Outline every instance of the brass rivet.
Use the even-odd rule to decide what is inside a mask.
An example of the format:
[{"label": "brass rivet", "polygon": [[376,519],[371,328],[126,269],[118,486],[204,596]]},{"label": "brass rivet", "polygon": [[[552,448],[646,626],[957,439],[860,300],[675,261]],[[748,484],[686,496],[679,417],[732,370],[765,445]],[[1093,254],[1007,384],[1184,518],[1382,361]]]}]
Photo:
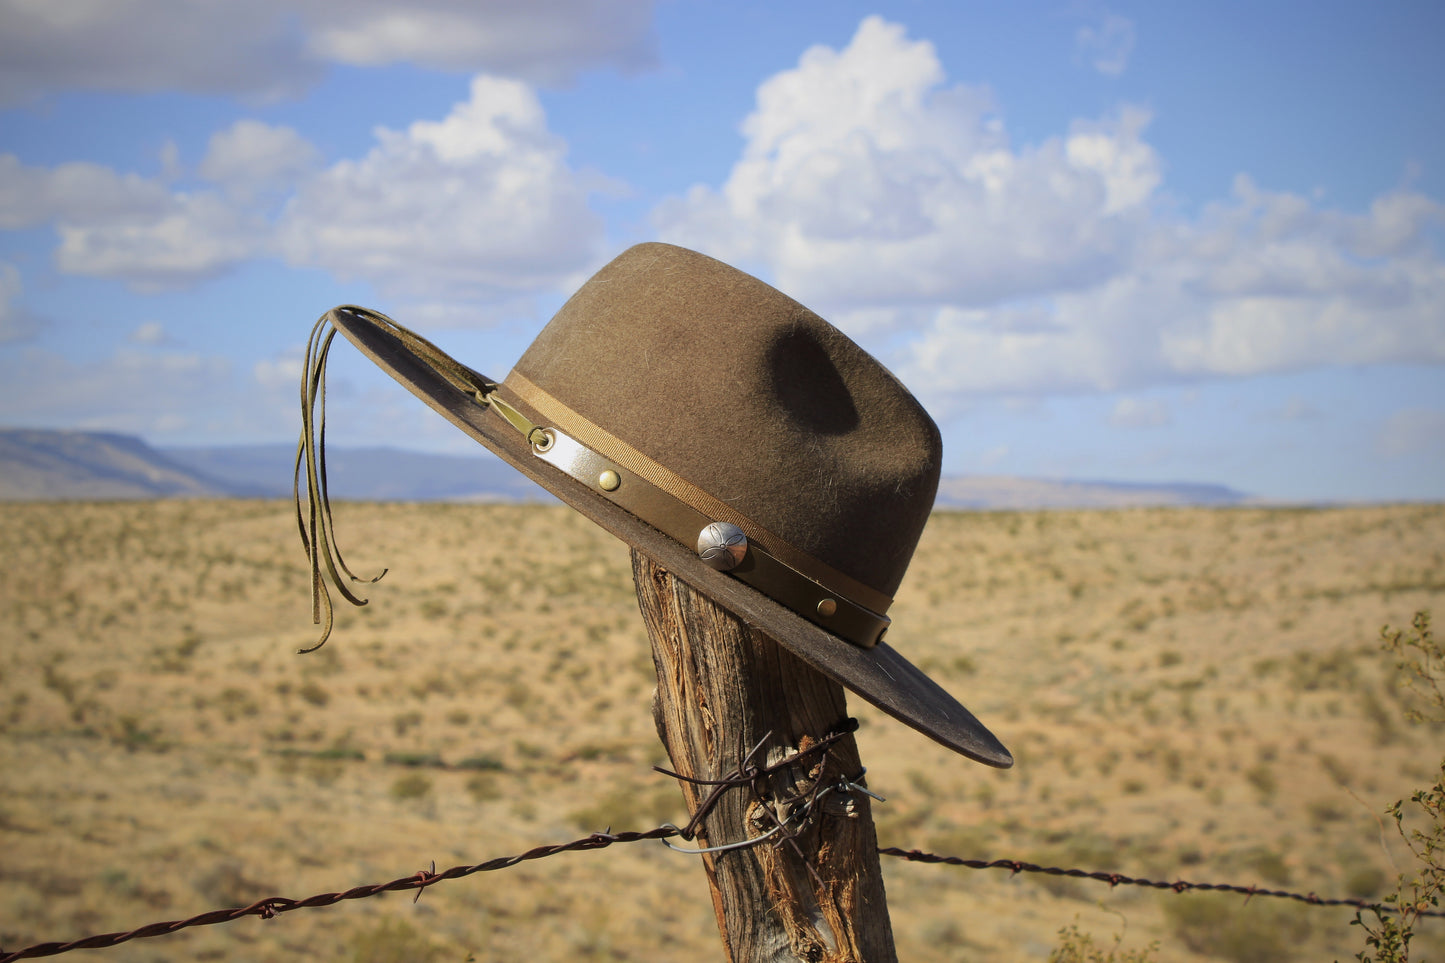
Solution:
[{"label": "brass rivet", "polygon": [[618,473],[613,470],[609,469],[604,471],[599,475],[598,480],[599,487],[603,490],[609,492],[615,491],[621,486],[621,479]]},{"label": "brass rivet", "polygon": [[817,606],[817,612],[820,616],[827,617],[832,616],[837,611],[837,604],[834,599],[828,598],[819,602]]}]

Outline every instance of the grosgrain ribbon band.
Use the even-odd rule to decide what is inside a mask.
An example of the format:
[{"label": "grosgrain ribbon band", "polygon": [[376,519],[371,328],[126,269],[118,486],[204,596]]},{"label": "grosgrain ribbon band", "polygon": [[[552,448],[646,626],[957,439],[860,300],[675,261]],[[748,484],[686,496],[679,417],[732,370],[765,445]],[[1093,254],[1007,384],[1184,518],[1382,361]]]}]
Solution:
[{"label": "grosgrain ribbon band", "polygon": [[[315,648],[324,643],[332,628],[332,609],[323,569],[348,602],[367,604],[347,588],[342,573],[352,582],[364,582],[345,565],[332,533],[325,460],[325,366],[338,314],[344,313],[386,332],[463,394],[492,409],[527,441],[536,456],[686,547],[695,547],[701,530],[719,520],[734,523],[748,536],[748,550],[741,562],[727,572],[805,619],[858,646],[870,647],[878,643],[891,622],[884,614],[892,599],[812,558],[576,413],[514,372],[502,386],[456,361],[431,343],[382,314],[350,305],[329,311],[313,329],[302,380],[303,429],[297,452],[295,495],[298,527],[311,562],[315,621],[325,626]],[[524,412],[501,396],[509,391],[528,412]],[[303,467],[307,494],[305,510],[300,496]]]},{"label": "grosgrain ribbon band", "polygon": [[772,556],[809,579],[869,610],[881,614],[886,613],[893,601],[891,597],[795,548],[784,539],[610,433],[571,408],[514,370],[508,375],[503,386],[538,414],[584,446],[617,463],[713,521],[730,522],[743,530],[752,545],[759,545]]},{"label": "grosgrain ribbon band", "polygon": [[[533,444],[534,454],[683,545],[695,545],[699,532],[715,520],[669,494],[632,471],[590,449],[553,427],[539,429],[545,440]],[[813,581],[751,542],[742,563],[726,571],[801,616],[856,645],[867,648],[878,643],[891,622],[886,616],[875,613]]]}]

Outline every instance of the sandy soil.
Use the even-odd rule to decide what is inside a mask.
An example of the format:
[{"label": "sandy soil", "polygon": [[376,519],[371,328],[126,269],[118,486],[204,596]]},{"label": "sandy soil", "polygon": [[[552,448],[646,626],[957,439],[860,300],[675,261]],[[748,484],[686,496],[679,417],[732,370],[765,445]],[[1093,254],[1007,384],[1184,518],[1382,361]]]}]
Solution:
[{"label": "sandy soil", "polygon": [[[4,949],[182,917],[268,895],[304,896],[510,854],[605,828],[642,830],[683,817],[678,789],[648,767],[664,761],[649,720],[652,668],[630,581],[627,548],[563,507],[342,504],[336,510],[341,545],[358,573],[391,567],[364,609],[340,608],[332,642],[311,656],[293,654],[312,639],[307,571],[289,505],[268,501],[0,505],[0,930]],[[880,843],[975,858],[1009,858],[1145,875],[1371,897],[1387,890],[1408,856],[1377,816],[1438,772],[1445,731],[1405,723],[1393,662],[1377,646],[1382,623],[1401,624],[1445,599],[1445,506],[1400,506],[1327,510],[1201,509],[934,515],[895,607],[890,640],[954,691],[1016,752],[1016,768],[998,773],[952,755],[854,698],[870,785],[889,800],[877,807]],[[720,959],[706,884],[695,861],[650,843],[563,856],[433,887],[416,904],[402,894],[84,952],[87,959],[359,960]],[[899,958],[904,960],[1046,960],[1066,924],[1133,948],[1159,939],[1167,960],[1346,959],[1364,946],[1350,912],[1206,895],[1182,895],[885,860]],[[1445,953],[1445,927],[1425,923],[1420,950]]]}]

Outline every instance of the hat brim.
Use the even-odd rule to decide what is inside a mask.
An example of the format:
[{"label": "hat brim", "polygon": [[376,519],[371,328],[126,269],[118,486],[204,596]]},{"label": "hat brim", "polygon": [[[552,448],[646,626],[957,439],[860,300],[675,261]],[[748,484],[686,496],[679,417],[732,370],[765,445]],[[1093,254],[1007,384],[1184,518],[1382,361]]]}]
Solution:
[{"label": "hat brim", "polygon": [[569,476],[535,457],[523,435],[462,391],[390,333],[344,310],[332,313],[334,326],[370,360],[444,417],[536,483],[679,578],[783,645],[817,670],[844,685],[881,710],[964,756],[995,768],[1010,768],[1014,758],[993,734],[957,700],[884,641],[866,649],[841,640],[740,581],[706,566],[695,553]]}]

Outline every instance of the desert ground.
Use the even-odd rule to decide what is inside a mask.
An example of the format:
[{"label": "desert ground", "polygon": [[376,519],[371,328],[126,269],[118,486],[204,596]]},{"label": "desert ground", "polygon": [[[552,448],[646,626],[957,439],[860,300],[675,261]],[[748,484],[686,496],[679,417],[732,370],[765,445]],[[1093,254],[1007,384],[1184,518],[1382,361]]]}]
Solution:
[{"label": "desert ground", "polygon": [[[642,830],[685,818],[678,788],[649,768],[665,761],[649,718],[653,671],[624,546],[562,506],[542,505],[338,504],[335,527],[348,562],[362,575],[390,568],[361,610],[341,605],[331,642],[313,655],[308,572],[289,503],[159,500],[129,503],[11,503],[0,509],[0,947],[68,939],[282,895],[295,898],[506,855],[608,828]],[[1174,509],[934,514],[894,608],[890,641],[958,695],[1016,754],[1015,768],[996,772],[954,755],[851,697],[884,846],[1347,896],[1378,897],[1410,863],[1382,810],[1438,775],[1445,729],[1407,722],[1393,659],[1379,649],[1380,628],[1445,605],[1445,505],[1319,509]],[[720,960],[707,886],[697,861],[651,842],[551,858],[403,894],[215,926],[75,955],[88,960]],[[1351,912],[1257,898],[1117,889],[1099,883],[883,861],[899,957],[906,961],[1046,961],[1067,924],[1128,949],[1160,941],[1159,960],[1351,960],[1364,944]],[[1414,948],[1425,959],[1445,955],[1445,920],[1424,922]]]}]

